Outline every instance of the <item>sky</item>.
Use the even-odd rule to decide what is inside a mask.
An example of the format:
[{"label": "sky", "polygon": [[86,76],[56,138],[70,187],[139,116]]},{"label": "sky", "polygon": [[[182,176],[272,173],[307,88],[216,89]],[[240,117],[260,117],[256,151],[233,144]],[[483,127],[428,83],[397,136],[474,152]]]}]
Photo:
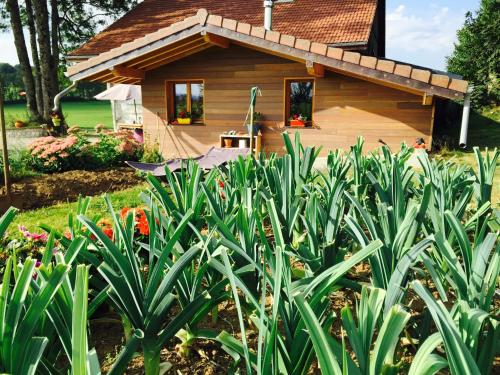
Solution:
[{"label": "sky", "polygon": [[[456,39],[456,31],[464,24],[466,11],[474,11],[478,9],[481,0],[387,0],[387,58],[397,60],[440,70],[445,70],[446,58],[453,51],[453,44]],[[18,61],[11,33],[1,33],[0,38],[0,62],[7,62],[15,65]]]}]

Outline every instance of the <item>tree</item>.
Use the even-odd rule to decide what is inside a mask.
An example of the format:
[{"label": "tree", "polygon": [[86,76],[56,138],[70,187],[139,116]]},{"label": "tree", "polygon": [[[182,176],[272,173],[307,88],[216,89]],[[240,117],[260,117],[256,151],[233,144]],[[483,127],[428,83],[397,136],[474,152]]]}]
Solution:
[{"label": "tree", "polygon": [[28,110],[31,120],[38,120],[40,116],[37,108],[35,85],[32,72],[23,32],[23,27],[20,14],[19,5],[17,0],[6,0],[6,8],[10,17],[10,23],[14,37],[14,41],[18,57],[22,70],[23,81],[25,86]]},{"label": "tree", "polygon": [[[64,64],[64,54],[75,48],[89,39],[107,23],[135,6],[138,1],[114,0],[6,0],[6,2],[0,1],[0,31],[7,28],[7,22],[11,26],[14,36],[17,54],[23,74],[24,91],[26,91],[29,112],[32,119],[49,121],[54,97],[59,91],[61,64]],[[29,47],[32,58],[33,68],[30,62],[27,43],[23,33],[23,26],[29,30]]]},{"label": "tree", "polygon": [[35,21],[38,40],[38,45],[40,57],[40,68],[42,76],[41,82],[42,86],[43,117],[47,120],[50,118],[50,114],[52,100],[55,94],[54,86],[55,86],[53,71],[53,63],[50,28],[49,27],[49,14],[46,0],[35,0],[33,4],[35,15]]},{"label": "tree", "polygon": [[31,0],[25,0],[27,25],[29,30],[30,39],[31,55],[33,63],[33,71],[35,83],[37,109],[39,114],[43,112],[42,90],[41,77],[40,64],[37,43],[36,31],[33,8]]},{"label": "tree", "polygon": [[476,87],[472,98],[474,107],[480,107],[490,105],[498,105],[500,101],[500,88],[499,84],[500,66],[499,32],[500,28],[500,2],[496,0],[482,0],[479,11],[474,15],[470,12],[467,13],[464,27],[457,32],[458,39],[453,54],[447,58],[447,70],[461,75]]}]

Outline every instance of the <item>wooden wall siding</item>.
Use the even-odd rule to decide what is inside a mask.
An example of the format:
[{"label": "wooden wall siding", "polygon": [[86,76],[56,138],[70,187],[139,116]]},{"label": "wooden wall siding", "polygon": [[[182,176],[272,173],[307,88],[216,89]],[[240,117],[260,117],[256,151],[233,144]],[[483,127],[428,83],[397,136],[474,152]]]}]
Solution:
[{"label": "wooden wall siding", "polygon": [[[305,65],[237,46],[232,45],[226,49],[213,47],[205,51],[147,73],[143,85],[144,124],[147,141],[158,142],[167,158],[196,156],[205,152],[212,146],[218,146],[220,133],[229,130],[244,131],[243,124],[248,109],[250,88],[255,85],[260,86],[263,96],[258,98],[256,110],[263,113],[265,119],[263,133],[263,150],[283,153],[282,133],[284,129],[284,78],[308,77]],[[347,150],[360,135],[365,137],[367,150],[380,147],[379,138],[396,149],[403,140],[412,145],[416,137],[423,137],[428,143],[431,133],[432,106],[423,106],[421,97],[328,71],[324,78],[316,78],[313,121],[316,128],[299,129],[304,145],[323,145],[323,156],[331,149],[342,148]],[[179,126],[167,126],[165,81],[181,79],[203,79],[205,83],[205,125]]]}]

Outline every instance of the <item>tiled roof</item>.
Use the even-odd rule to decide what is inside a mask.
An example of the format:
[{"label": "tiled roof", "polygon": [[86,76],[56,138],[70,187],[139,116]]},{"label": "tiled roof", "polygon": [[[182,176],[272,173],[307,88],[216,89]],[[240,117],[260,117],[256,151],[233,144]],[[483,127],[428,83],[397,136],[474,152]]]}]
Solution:
[{"label": "tiled roof", "polygon": [[[442,74],[436,74],[430,69],[420,68],[386,59],[380,59],[370,56],[364,56],[357,52],[348,51],[315,41],[301,38],[275,31],[266,31],[263,27],[255,26],[217,15],[209,14],[206,9],[200,9],[195,16],[188,17],[177,23],[98,55],[68,68],[67,75],[73,79],[84,79],[100,71],[107,71],[115,65],[114,59],[121,58],[120,64],[127,64],[127,58],[123,58],[127,53],[136,52],[130,59],[139,59],[142,52],[138,52],[141,48],[149,48],[153,43],[165,40],[169,37],[177,35],[186,30],[202,26],[202,33],[214,33],[224,38],[231,38],[243,40],[247,44],[258,46],[265,49],[285,55],[306,57],[307,62],[323,65],[328,68],[357,76],[363,79],[375,80],[413,89],[419,92],[455,99],[462,98],[468,87],[468,82]],[[152,51],[148,49],[145,53]]]},{"label": "tiled roof", "polygon": [[[263,26],[263,0],[146,0],[79,48],[72,52],[70,56],[83,56],[96,55],[180,21],[187,17],[195,15],[198,9],[203,8],[207,9],[210,13],[219,15],[256,26]],[[345,43],[368,43],[376,11],[377,0],[296,0],[289,3],[276,3],[273,10],[273,29],[282,33],[293,35],[299,38],[309,39],[328,44]]]}]

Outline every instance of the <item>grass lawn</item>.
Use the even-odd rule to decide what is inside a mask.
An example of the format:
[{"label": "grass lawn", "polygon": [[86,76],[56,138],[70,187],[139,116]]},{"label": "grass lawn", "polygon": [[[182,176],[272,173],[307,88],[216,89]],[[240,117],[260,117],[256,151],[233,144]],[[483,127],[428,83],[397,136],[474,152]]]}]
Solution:
[{"label": "grass lawn", "polygon": [[[77,202],[60,204],[45,208],[19,213],[10,228],[10,235],[17,236],[16,230],[18,225],[24,225],[31,231],[40,231],[38,225],[43,224],[49,225],[63,233],[67,228],[67,222],[68,214],[72,212],[76,214]],[[113,205],[117,211],[124,207],[134,208],[142,205],[142,202],[138,195],[146,189],[146,185],[141,185],[133,188],[109,194]],[[103,217],[108,216],[107,212],[107,207],[103,197],[93,197],[91,201],[90,208],[88,214],[89,218]]]},{"label": "grass lawn", "polygon": [[[91,101],[87,102],[63,102],[63,112],[69,125],[70,126],[77,125],[82,128],[93,128],[98,124],[102,124],[111,129],[113,124],[112,117],[111,105],[109,101]],[[25,120],[27,119],[27,114],[25,104],[5,104],[5,116],[8,125],[18,119]]]}]

